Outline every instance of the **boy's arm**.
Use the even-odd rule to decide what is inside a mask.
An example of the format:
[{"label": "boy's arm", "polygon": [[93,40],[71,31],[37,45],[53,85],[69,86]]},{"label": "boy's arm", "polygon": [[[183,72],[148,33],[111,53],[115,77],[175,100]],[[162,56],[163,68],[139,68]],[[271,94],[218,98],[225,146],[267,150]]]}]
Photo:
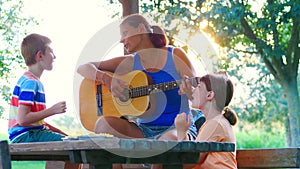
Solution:
[{"label": "boy's arm", "polygon": [[66,104],[63,100],[62,102],[60,102],[47,109],[37,112],[31,112],[31,106],[25,105],[20,104],[18,109],[17,122],[21,125],[26,125],[34,123],[42,120],[46,118],[47,117],[57,114],[66,112]]}]

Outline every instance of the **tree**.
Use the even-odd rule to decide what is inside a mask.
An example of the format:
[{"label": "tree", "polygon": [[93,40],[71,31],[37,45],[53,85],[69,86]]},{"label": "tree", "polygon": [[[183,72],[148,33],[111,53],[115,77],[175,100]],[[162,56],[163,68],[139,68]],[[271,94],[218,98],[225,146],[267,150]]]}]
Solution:
[{"label": "tree", "polygon": [[300,49],[299,45],[300,41],[300,7],[299,0],[268,0],[261,2],[249,0],[206,0],[208,1],[201,0],[179,1],[171,0],[167,1],[157,0],[140,3],[146,13],[154,11],[165,14],[165,21],[170,23],[174,16],[178,17],[188,25],[185,29],[195,30],[199,30],[200,24],[206,23],[204,31],[211,35],[220,46],[225,47],[232,53],[241,52],[245,54],[241,57],[248,55],[253,56],[259,56],[261,60],[265,65],[272,76],[282,87],[288,106],[288,117],[289,131],[288,136],[290,141],[289,146],[299,146],[300,130],[300,102],[297,82],[300,54]]},{"label": "tree", "polygon": [[[220,46],[228,49],[229,59],[233,56],[244,57],[254,57],[258,56],[268,71],[260,74],[261,78],[268,77],[270,82],[274,80],[279,83],[284,94],[288,107],[287,119],[286,123],[288,127],[287,131],[288,145],[293,146],[299,146],[300,130],[300,104],[298,84],[297,80],[299,67],[300,51],[299,43],[300,39],[300,7],[299,0],[285,0],[281,1],[275,0],[267,0],[260,2],[253,0],[206,0],[198,0],[182,1],[170,0],[166,1],[158,0],[153,0],[149,1],[144,1],[140,2],[143,13],[157,13],[164,16],[164,25],[170,25],[175,17],[184,22],[185,29],[189,29],[192,36],[196,32],[203,23],[207,26],[202,30],[211,35]],[[178,33],[177,24],[169,33]],[[235,55],[238,53],[244,53],[241,55]],[[280,108],[282,111],[286,108]]]},{"label": "tree", "polygon": [[[24,17],[22,13],[23,1],[17,1],[5,0],[0,2],[0,39],[1,43],[0,48],[0,75],[1,79],[0,90],[2,99],[7,102],[10,100],[10,95],[11,90],[9,85],[9,77],[13,76],[10,72],[20,66],[24,68],[23,61],[19,51],[19,46],[20,44],[19,39],[25,35],[26,31],[26,27],[31,24],[36,23],[32,18],[28,17],[28,18]],[[4,110],[3,106],[0,106],[0,118]]]}]

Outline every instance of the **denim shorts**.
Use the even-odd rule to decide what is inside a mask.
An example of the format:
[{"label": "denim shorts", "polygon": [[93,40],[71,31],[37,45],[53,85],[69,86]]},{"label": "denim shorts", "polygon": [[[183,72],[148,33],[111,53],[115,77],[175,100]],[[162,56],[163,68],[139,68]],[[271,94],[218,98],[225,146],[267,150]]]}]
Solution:
[{"label": "denim shorts", "polygon": [[65,137],[65,136],[59,133],[51,131],[52,130],[44,129],[34,129],[25,132],[19,135],[12,140],[11,139],[11,143],[18,143],[35,142],[41,142],[58,141],[62,141],[62,138]]},{"label": "denim shorts", "polygon": [[[139,124],[141,125],[137,125],[141,130],[145,138],[149,138],[156,139],[160,137],[162,135],[168,131],[175,129],[175,126],[151,126],[144,124]],[[188,131],[188,134],[189,140],[195,140],[197,136],[197,130],[195,126],[191,126]]]}]

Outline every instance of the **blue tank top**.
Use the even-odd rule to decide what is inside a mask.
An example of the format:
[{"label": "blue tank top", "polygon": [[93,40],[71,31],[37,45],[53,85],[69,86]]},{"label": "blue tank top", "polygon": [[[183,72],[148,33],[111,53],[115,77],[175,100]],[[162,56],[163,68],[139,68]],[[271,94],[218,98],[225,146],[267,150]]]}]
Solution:
[{"label": "blue tank top", "polygon": [[[156,93],[156,105],[154,113],[149,116],[145,118],[138,118],[137,120],[138,124],[144,124],[152,126],[170,126],[174,124],[174,120],[177,114],[183,112],[190,113],[188,99],[186,95],[179,95],[178,92],[179,88],[174,89],[162,92]],[[179,73],[176,69],[173,58],[173,47],[168,47],[168,53],[167,60],[165,65],[162,69],[157,72],[147,72],[142,66],[138,54],[134,54],[134,59],[133,70],[140,70],[144,72],[152,78],[154,84],[158,84],[160,83],[173,81],[182,79]]]}]

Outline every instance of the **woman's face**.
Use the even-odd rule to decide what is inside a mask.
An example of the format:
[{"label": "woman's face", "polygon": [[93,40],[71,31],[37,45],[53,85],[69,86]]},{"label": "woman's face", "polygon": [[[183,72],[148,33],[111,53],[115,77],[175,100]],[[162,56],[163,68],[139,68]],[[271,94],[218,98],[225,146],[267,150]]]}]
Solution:
[{"label": "woman's face", "polygon": [[203,108],[207,101],[207,96],[208,92],[204,83],[203,82],[199,82],[201,83],[197,86],[199,87],[194,88],[193,93],[193,98],[195,98],[191,101],[192,103],[192,107],[198,109],[202,110],[201,109]]},{"label": "woman's face", "polygon": [[124,48],[128,53],[132,53],[138,51],[139,49],[139,47],[142,41],[142,34],[140,33],[138,28],[133,27],[128,24],[123,24],[121,25],[120,26],[120,32],[121,36],[120,43],[123,43],[124,47]]}]

